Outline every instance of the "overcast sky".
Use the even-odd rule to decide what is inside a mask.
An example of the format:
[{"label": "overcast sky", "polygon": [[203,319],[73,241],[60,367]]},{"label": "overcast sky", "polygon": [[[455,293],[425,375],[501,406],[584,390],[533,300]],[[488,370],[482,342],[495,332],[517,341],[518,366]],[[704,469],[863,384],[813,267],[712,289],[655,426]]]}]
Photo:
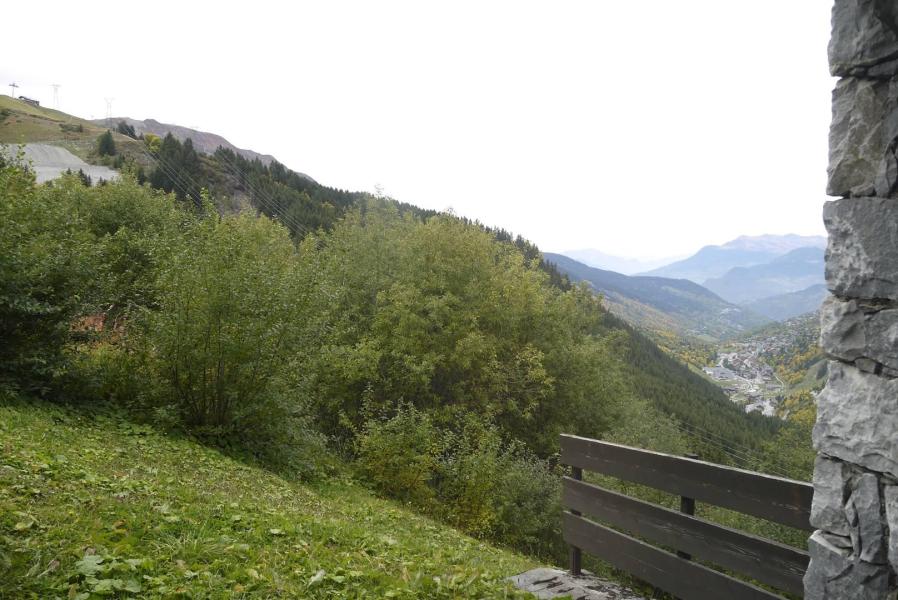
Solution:
[{"label": "overcast sky", "polygon": [[548,2],[256,2],[13,2],[3,8],[5,57],[0,65],[0,84],[19,83],[18,92],[53,106],[52,83],[60,83],[60,109],[83,117],[104,118],[107,97],[113,98],[113,115],[155,119],[215,132],[239,146],[266,153],[325,184],[347,189],[373,191],[378,184],[392,197],[428,208],[445,209],[520,233],[552,251],[591,247],[630,258],[680,255],[745,234],[778,233],[823,234],[820,214],[824,197],[831,87],[826,58],[831,3],[824,0],[691,0]]}]

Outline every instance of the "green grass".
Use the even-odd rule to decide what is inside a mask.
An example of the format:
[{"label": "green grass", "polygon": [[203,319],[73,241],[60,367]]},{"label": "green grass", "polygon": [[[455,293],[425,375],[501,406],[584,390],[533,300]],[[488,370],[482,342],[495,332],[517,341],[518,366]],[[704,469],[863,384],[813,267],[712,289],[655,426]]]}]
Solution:
[{"label": "green grass", "polygon": [[105,597],[265,598],[274,597],[331,598],[520,598],[504,578],[534,567],[533,561],[475,540],[374,495],[347,479],[312,485],[289,481],[259,467],[243,463],[186,439],[166,436],[106,413],[93,416],[48,404],[17,401],[0,403],[0,598],[83,598]]}]

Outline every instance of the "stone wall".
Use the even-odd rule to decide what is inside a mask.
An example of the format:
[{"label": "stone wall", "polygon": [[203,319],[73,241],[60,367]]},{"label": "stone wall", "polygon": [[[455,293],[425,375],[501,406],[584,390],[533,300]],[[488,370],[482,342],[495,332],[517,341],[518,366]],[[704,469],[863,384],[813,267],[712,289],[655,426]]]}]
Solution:
[{"label": "stone wall", "polygon": [[811,524],[817,529],[808,542],[812,561],[805,577],[806,599],[895,599],[898,567],[898,0],[835,0],[829,56],[832,74],[841,78],[834,89],[827,194],[840,198],[826,203],[823,218],[830,237],[826,257],[826,279],[831,295],[823,305],[821,343],[830,360],[828,384],[818,399],[818,416],[813,438],[818,457],[815,466]]}]

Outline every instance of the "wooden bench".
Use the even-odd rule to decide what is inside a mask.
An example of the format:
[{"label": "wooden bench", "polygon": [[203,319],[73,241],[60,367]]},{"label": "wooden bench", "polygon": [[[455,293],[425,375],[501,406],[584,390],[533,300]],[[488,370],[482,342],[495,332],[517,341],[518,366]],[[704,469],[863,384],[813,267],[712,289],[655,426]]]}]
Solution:
[{"label": "wooden bench", "polygon": [[[564,478],[562,500],[564,508],[563,537],[571,547],[571,573],[580,575],[582,550],[684,600],[715,600],[774,599],[782,596],[692,561],[698,559],[789,594],[803,596],[802,578],[810,559],[806,551],[692,516],[695,501],[704,502],[810,532],[809,518],[813,487],[807,483],[700,461],[571,435],[561,434],[561,463],[571,466],[572,476]],[[583,470],[603,474],[681,496],[681,512],[640,500],[582,481]],[[615,530],[621,529],[646,540],[676,550],[675,554]],[[585,517],[592,517],[611,526],[602,525]]]}]

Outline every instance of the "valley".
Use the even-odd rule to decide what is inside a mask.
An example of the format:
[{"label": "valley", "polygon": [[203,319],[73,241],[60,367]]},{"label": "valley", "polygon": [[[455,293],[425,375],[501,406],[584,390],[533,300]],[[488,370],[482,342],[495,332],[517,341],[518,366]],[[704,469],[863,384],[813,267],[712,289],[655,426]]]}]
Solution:
[{"label": "valley", "polygon": [[777,377],[773,368],[761,358],[758,345],[748,342],[731,344],[727,350],[719,352],[715,366],[704,367],[703,372],[720,385],[734,403],[744,407],[747,412],[760,412],[767,416],[774,416],[785,386]]},{"label": "valley", "polygon": [[815,311],[762,329],[744,338],[721,344],[712,365],[704,366],[702,371],[724,389],[731,401],[743,407],[748,412],[758,412],[770,416],[781,416],[783,400],[792,393],[803,391],[815,392],[822,387],[825,377],[825,362],[817,342],[819,334],[819,313]]}]

